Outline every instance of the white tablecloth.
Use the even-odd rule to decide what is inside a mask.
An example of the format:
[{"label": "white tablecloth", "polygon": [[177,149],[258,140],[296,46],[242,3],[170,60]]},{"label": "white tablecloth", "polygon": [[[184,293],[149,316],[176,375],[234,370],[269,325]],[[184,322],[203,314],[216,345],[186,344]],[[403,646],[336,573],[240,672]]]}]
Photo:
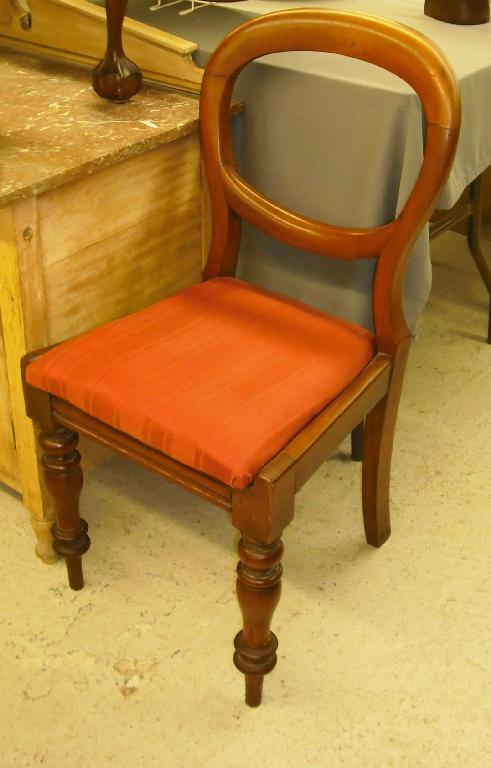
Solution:
[{"label": "white tablecloth", "polygon": [[[247,68],[238,80],[237,93],[247,101],[237,134],[243,175],[269,196],[294,209],[333,224],[361,226],[377,225],[392,217],[402,206],[420,165],[423,147],[423,127],[419,102],[407,84],[372,65],[328,54],[293,52],[268,57]],[[461,137],[454,167],[439,204],[444,209],[453,205],[467,185],[491,163],[491,24],[468,26],[449,25],[423,16],[424,0],[316,0],[304,3],[294,0],[256,0],[202,9],[187,16],[178,16],[178,6],[152,14],[143,0],[132,0],[127,13],[140,20],[199,43],[198,63],[203,65],[225,33],[252,17],[273,11],[304,6],[352,10],[398,20],[424,33],[441,47],[453,67],[461,86],[463,113]],[[338,262],[302,253],[269,241],[261,232],[245,228],[239,272],[249,280],[300,298],[325,310],[371,326],[370,290],[374,266],[372,262]],[[415,246],[405,280],[405,309],[408,322],[413,329],[430,293],[431,275],[428,235],[426,231]]]}]

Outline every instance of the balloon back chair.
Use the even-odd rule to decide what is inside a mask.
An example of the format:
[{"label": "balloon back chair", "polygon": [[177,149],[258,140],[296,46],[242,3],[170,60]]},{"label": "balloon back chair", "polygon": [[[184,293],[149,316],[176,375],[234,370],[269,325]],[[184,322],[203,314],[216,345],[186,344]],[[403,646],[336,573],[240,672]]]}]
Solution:
[{"label": "balloon back chair", "polygon": [[[82,483],[77,433],[84,434],[229,512],[232,524],[240,531],[237,594],[244,626],[235,639],[235,664],[245,675],[247,704],[255,707],[261,702],[263,677],[275,667],[277,640],[269,627],[280,596],[283,528],[293,519],[295,494],[345,437],[365,419],[362,458],[362,498],[367,543],[379,548],[389,535],[389,472],[396,415],[411,337],[403,318],[402,279],[410,247],[432,212],[451,165],[459,133],[460,108],[456,81],[445,59],[426,38],[408,28],[372,17],[328,10],[296,10],[259,17],[228,34],[210,60],[203,78],[200,115],[202,149],[211,197],[212,230],[210,250],[202,282],[137,312],[22,360],[27,413],[40,427],[39,439],[45,483],[55,502],[54,549],[66,559],[70,587],[83,588],[81,557],[89,547],[86,522],[79,517],[79,499]],[[333,52],[381,66],[407,81],[420,96],[426,123],[425,156],[415,186],[400,215],[390,222],[367,230],[332,226],[294,213],[260,194],[239,175],[233,156],[229,116],[233,83],[244,65],[265,54],[293,50]],[[242,218],[286,244],[333,259],[378,259],[373,286],[374,333],[285,297],[235,279]]]}]

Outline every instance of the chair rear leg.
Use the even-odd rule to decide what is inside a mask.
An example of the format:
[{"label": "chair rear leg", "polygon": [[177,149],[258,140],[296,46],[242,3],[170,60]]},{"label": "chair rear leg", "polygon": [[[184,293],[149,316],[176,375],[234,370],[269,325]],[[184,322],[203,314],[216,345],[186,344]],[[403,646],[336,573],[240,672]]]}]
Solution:
[{"label": "chair rear leg", "polygon": [[373,546],[379,547],[386,541],[390,534],[390,514],[389,499],[390,471],[393,433],[395,424],[389,423],[386,397],[366,417],[364,434],[362,474],[362,493],[363,515],[366,538],[367,542]]},{"label": "chair rear leg", "polygon": [[243,618],[243,630],[238,633],[234,642],[235,647],[234,662],[238,669],[245,674],[245,701],[250,706],[258,706],[261,702],[264,675],[273,669],[277,660],[276,651],[278,644],[277,637],[269,630],[273,615],[280,598],[282,567],[280,563],[283,551],[283,545],[280,538],[268,545],[242,537],[238,546],[240,560],[237,569],[237,595]]},{"label": "chair rear leg", "polygon": [[364,525],[367,542],[373,546],[379,547],[390,537],[390,504],[389,497],[391,460],[394,434],[405,368],[410,346],[410,339],[405,343],[401,344],[394,361],[391,383],[387,394],[366,417],[364,427],[362,469],[362,496]]},{"label": "chair rear leg", "polygon": [[81,557],[89,548],[90,540],[87,534],[88,524],[79,516],[79,499],[83,482],[82,471],[80,465],[80,455],[77,449],[78,435],[71,431],[61,428],[56,431],[41,431],[39,438],[42,454],[41,462],[46,486],[54,501],[56,521],[52,528],[54,550],[66,560],[69,584],[72,589],[78,590],[83,587],[83,575]]}]

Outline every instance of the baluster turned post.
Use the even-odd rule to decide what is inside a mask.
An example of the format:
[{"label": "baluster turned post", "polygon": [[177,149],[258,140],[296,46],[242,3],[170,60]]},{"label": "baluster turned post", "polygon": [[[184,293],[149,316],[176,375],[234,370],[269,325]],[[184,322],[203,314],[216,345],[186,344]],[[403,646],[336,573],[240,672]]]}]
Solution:
[{"label": "baluster turned post", "polygon": [[269,630],[273,615],[280,598],[282,567],[280,562],[283,552],[283,544],[279,539],[270,544],[264,544],[242,537],[238,547],[240,561],[237,568],[237,595],[243,618],[243,630],[238,633],[234,642],[235,647],[234,662],[238,669],[245,674],[246,702],[249,706],[258,706],[261,702],[264,675],[275,667],[277,659],[276,652],[278,645],[277,637]]},{"label": "baluster turned post", "polygon": [[85,520],[81,519],[79,513],[79,501],[83,480],[80,464],[80,454],[77,449],[79,435],[66,429],[60,429],[53,432],[44,431],[40,433],[39,440],[42,451],[41,463],[47,488],[54,501],[56,520],[52,528],[53,538],[53,547],[56,553],[65,558],[70,587],[77,591],[83,587],[83,575],[81,557],[89,548],[90,540],[87,534],[88,526]]},{"label": "baluster turned post", "polygon": [[106,0],[107,36],[107,48],[104,57],[93,71],[93,88],[99,96],[117,102],[123,102],[128,100],[140,90],[142,79],[142,74],[138,66],[127,58],[124,52],[122,44],[122,32],[127,0]]}]

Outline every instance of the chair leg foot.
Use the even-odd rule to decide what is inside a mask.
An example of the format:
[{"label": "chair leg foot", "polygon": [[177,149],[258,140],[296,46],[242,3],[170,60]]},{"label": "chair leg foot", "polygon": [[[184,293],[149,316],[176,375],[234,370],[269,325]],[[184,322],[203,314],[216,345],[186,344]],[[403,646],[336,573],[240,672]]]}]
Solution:
[{"label": "chair leg foot", "polygon": [[248,706],[255,707],[261,705],[264,675],[249,675],[245,674],[245,701]]},{"label": "chair leg foot", "polygon": [[80,464],[80,455],[77,449],[78,434],[62,428],[53,432],[42,431],[39,440],[43,454],[41,460],[46,486],[54,501],[56,520],[52,528],[53,538],[53,547],[56,553],[65,558],[66,562],[69,584],[72,589],[79,590],[84,586],[81,557],[89,548],[90,540],[87,534],[88,528],[87,522],[79,517],[79,501],[83,480]]},{"label": "chair leg foot", "polygon": [[82,559],[80,555],[69,555],[65,557],[69,585],[71,589],[76,591],[82,589],[84,585],[82,563]]},{"label": "chair leg foot", "polygon": [[278,539],[269,545],[243,538],[239,543],[239,557],[237,587],[237,595],[243,618],[243,629],[236,637],[234,643],[235,647],[234,662],[238,669],[245,674],[246,693],[245,698],[247,705],[255,707],[261,704],[263,677],[275,667],[277,659],[276,651],[278,646],[277,637],[269,630],[273,615],[280,598],[282,569],[281,562],[283,543]]},{"label": "chair leg foot", "polygon": [[78,555],[66,557],[67,572],[68,574],[69,586],[74,590],[78,590],[84,587],[82,564],[82,558]]},{"label": "chair leg foot", "polygon": [[391,532],[390,523],[384,526],[380,526],[380,529],[375,532],[367,532],[366,537],[367,543],[375,548],[379,548],[387,541],[390,536]]}]

